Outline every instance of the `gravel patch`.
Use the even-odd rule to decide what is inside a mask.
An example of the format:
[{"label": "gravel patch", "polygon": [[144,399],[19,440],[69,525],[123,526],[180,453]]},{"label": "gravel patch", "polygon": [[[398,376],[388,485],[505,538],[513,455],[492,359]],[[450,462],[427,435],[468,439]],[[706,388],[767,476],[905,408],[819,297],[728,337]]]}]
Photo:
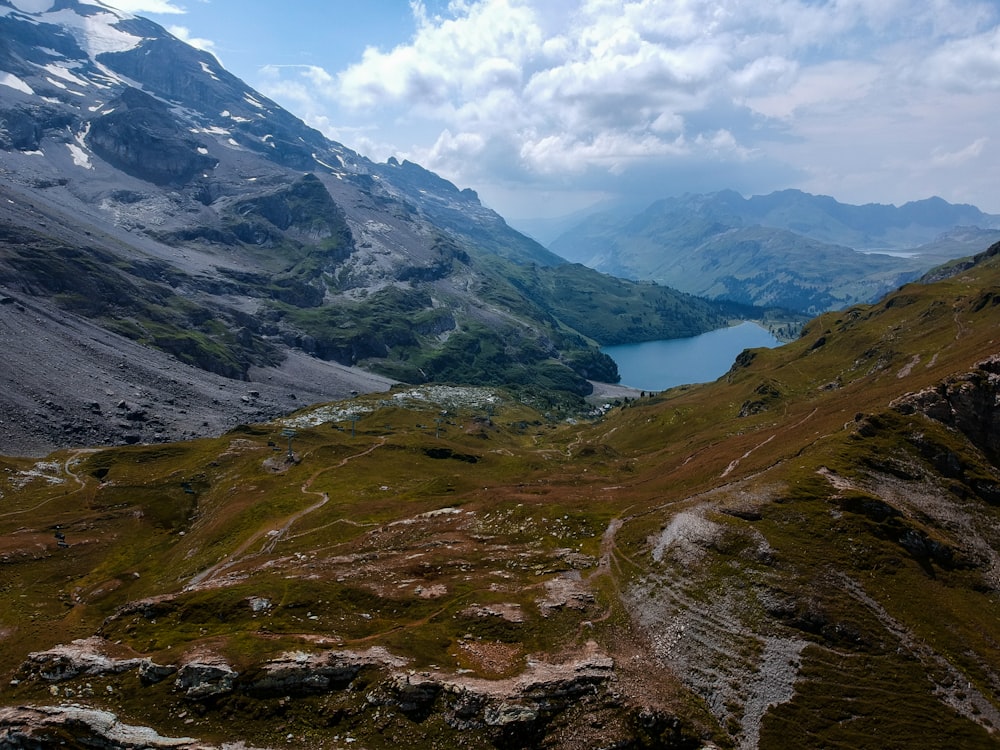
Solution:
[{"label": "gravel patch", "polygon": [[265,422],[312,404],[346,398],[355,393],[389,390],[394,381],[363,371],[319,360],[293,350],[279,367],[251,369],[248,381],[233,380],[185,365],[168,355],[109,332],[83,318],[67,313],[44,300],[0,288],[0,347],[5,365],[0,370],[0,455],[42,457],[60,448],[166,442],[219,435],[240,424]]}]

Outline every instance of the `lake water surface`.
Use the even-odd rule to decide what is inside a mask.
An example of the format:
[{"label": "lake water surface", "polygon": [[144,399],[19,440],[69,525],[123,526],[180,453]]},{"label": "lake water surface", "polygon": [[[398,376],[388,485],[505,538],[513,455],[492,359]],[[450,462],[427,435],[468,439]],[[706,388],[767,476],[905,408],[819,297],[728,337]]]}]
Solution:
[{"label": "lake water surface", "polygon": [[741,351],[748,348],[778,346],[782,343],[766,330],[751,322],[745,322],[736,326],[716,330],[694,337],[605,347],[601,350],[614,359],[618,366],[622,384],[642,390],[660,391],[679,385],[714,381],[728,371]]}]

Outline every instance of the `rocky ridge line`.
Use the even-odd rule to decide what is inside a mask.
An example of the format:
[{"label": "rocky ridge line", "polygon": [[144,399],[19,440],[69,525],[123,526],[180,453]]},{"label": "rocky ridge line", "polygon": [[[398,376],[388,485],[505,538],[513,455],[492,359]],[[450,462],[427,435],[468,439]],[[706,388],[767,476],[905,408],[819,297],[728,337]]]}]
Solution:
[{"label": "rocky ridge line", "polygon": [[[233,693],[254,698],[315,695],[354,689],[355,681],[362,674],[379,674],[379,679],[365,683],[364,711],[388,708],[418,720],[438,711],[447,725],[456,730],[482,730],[496,737],[538,737],[568,709],[582,704],[629,709],[615,687],[617,683],[614,661],[591,644],[585,653],[561,663],[530,659],[523,674],[497,681],[406,668],[409,661],[377,646],[365,651],[290,652],[241,674],[217,654],[202,651],[190,652],[176,664],[160,665],[147,658],[117,658],[109,654],[115,647],[97,636],[28,655],[15,682],[38,681],[49,684],[52,695],[75,701],[88,694],[75,688],[74,679],[114,676],[135,670],[145,686],[174,677],[174,687],[192,702],[215,701]],[[89,746],[101,748],[172,748],[213,750],[192,738],[164,738],[151,729],[122,723],[114,713],[74,704],[54,706],[27,705],[0,711],[0,746],[12,748],[44,747],[44,739],[67,727],[83,733]],[[641,722],[666,725],[670,719],[650,710],[632,707]]]}]

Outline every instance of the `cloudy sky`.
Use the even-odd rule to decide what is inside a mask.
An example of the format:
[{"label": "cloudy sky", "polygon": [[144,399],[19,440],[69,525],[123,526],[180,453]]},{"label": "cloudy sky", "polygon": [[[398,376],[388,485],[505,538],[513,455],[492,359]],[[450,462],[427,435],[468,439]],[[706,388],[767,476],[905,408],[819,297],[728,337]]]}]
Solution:
[{"label": "cloudy sky", "polygon": [[730,188],[747,195],[793,187],[855,203],[898,203],[938,195],[1000,214],[1000,2],[989,0],[386,0],[105,0],[108,4],[147,16],[195,44],[213,51],[228,69],[334,139],[380,162],[391,156],[413,160],[458,184],[478,191],[484,202],[511,220],[563,214],[624,195],[646,203],[660,197]]}]

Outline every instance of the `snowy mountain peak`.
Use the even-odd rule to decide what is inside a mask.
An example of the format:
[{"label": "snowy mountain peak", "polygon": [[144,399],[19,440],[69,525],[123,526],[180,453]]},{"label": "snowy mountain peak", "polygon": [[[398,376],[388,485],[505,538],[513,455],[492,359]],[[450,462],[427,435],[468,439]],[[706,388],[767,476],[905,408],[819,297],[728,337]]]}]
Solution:
[{"label": "snowy mountain peak", "polygon": [[107,52],[123,52],[136,48],[143,38],[118,28],[118,24],[135,18],[94,0],[3,0],[9,11],[0,5],[0,13],[16,13],[26,20],[30,18],[36,22],[60,25],[72,34],[81,48],[92,58]]},{"label": "snowy mountain peak", "polygon": [[3,5],[26,14],[39,15],[63,11],[69,11],[84,15],[92,15],[96,13],[112,14],[120,18],[132,18],[131,14],[111,7],[99,0],[0,0],[0,13]]},{"label": "snowy mountain peak", "polygon": [[[462,190],[414,164],[380,165],[331,140],[226,70],[212,54],[192,47],[149,19],[120,12],[97,0],[0,0],[0,165],[7,161],[24,180],[47,183],[81,179],[93,187],[112,185],[124,175],[157,186],[188,190],[198,202],[215,200],[276,170],[321,174],[338,181],[355,180],[366,192],[413,206],[447,227],[465,227],[470,218],[492,231],[515,235],[494,212],[482,206],[473,190]],[[535,261],[548,265],[560,260],[520,234],[512,241]]]}]

